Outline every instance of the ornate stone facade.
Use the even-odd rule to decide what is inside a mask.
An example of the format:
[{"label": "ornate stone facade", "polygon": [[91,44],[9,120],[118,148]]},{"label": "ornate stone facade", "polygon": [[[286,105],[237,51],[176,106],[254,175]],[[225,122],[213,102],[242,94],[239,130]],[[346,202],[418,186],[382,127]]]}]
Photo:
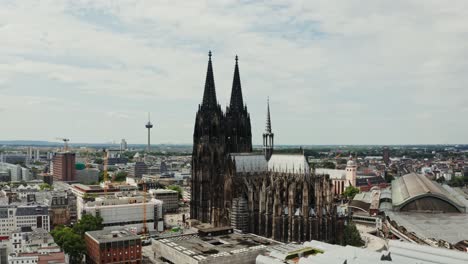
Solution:
[{"label": "ornate stone facade", "polygon": [[[319,240],[334,242],[341,239],[343,224],[343,219],[338,219],[333,202],[332,184],[327,176],[313,176],[309,170],[306,159],[303,155],[273,155],[268,162],[263,155],[245,154],[231,154],[225,176],[224,197],[225,219],[231,219],[230,224],[237,229],[286,242],[294,241]],[[246,221],[233,221],[232,215],[245,217]],[[240,207],[234,203],[244,200],[248,206]]]},{"label": "ornate stone facade", "polygon": [[203,101],[197,113],[195,126],[192,165],[192,187],[191,218],[210,223],[214,226],[223,226],[230,225],[237,229],[286,242],[292,241],[319,240],[331,242],[341,241],[345,221],[337,217],[336,208],[333,204],[333,186],[328,176],[316,176],[310,169],[306,158],[303,154],[295,155],[283,155],[273,154],[273,134],[271,130],[270,110],[268,105],[266,130],[264,134],[264,154],[252,154],[250,117],[247,107],[243,104],[237,56],[230,104],[224,116],[216,99],[212,65],[210,54]]}]

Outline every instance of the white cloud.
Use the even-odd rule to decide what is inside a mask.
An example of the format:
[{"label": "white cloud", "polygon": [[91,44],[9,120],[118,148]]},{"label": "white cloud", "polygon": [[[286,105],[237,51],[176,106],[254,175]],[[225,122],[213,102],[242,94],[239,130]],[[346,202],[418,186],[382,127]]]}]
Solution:
[{"label": "white cloud", "polygon": [[[3,39],[0,54],[0,95],[3,102],[10,96],[17,98],[1,113],[12,123],[20,123],[26,132],[19,134],[9,130],[0,131],[0,138],[15,139],[19,136],[32,139],[62,130],[60,120],[72,115],[74,122],[69,124],[71,137],[90,142],[123,138],[136,142],[144,142],[145,138],[137,128],[144,123],[147,110],[153,112],[158,124],[156,142],[191,142],[192,129],[186,127],[193,122],[196,109],[201,99],[206,67],[206,51],[214,49],[214,67],[218,98],[223,105],[228,102],[232,78],[234,54],[239,54],[244,96],[252,116],[254,141],[259,143],[264,120],[266,96],[271,96],[274,128],[279,143],[313,144],[372,143],[463,143],[468,126],[463,124],[463,111],[468,97],[467,78],[468,3],[464,1],[340,1],[278,1],[240,3],[236,1],[91,1],[16,1],[0,3],[0,33]],[[38,114],[42,120],[43,132],[39,134],[26,124],[36,122]],[[57,98],[54,102],[28,101],[31,97]],[[422,137],[420,131],[433,131]],[[20,113],[12,111],[19,108],[23,109]]]}]

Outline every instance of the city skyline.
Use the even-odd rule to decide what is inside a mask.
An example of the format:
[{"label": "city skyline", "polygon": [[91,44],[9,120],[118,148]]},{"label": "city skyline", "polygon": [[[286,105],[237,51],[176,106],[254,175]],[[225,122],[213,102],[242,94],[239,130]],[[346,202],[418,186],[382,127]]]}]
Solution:
[{"label": "city skyline", "polygon": [[52,140],[56,137],[68,137],[72,142],[101,143],[126,139],[131,144],[145,144],[147,136],[144,126],[149,111],[155,124],[151,135],[153,144],[170,143],[191,143],[193,134],[194,112],[202,100],[208,50],[213,50],[213,68],[218,100],[224,110],[229,101],[236,54],[239,58],[240,74],[245,101],[251,115],[253,145],[261,145],[266,115],[266,100],[270,97],[272,128],[277,144],[317,145],[332,144],[464,144],[468,126],[463,121],[468,111],[465,99],[468,95],[465,57],[468,53],[467,41],[468,19],[465,15],[468,5],[462,1],[454,1],[450,4],[424,1],[393,1],[385,6],[380,3],[313,1],[295,4],[275,0],[268,4],[251,1],[239,4],[229,1],[196,3],[189,7],[181,3],[100,1],[96,2],[26,1],[22,2],[0,2],[0,33],[6,38],[0,50],[0,116],[3,121],[0,140]]}]

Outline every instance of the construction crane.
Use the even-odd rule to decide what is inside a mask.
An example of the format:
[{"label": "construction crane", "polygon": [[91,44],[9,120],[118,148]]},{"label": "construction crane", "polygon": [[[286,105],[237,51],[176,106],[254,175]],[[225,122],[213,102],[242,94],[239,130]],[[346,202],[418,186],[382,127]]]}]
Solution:
[{"label": "construction crane", "polygon": [[143,204],[143,221],[142,234],[144,235],[148,234],[147,223],[146,224],[147,218],[146,220],[147,216],[146,217],[147,212],[146,206],[147,190],[146,185],[143,181]]},{"label": "construction crane", "polygon": [[68,142],[71,140],[67,138],[61,138],[57,137],[56,140],[60,140],[64,142],[64,151],[67,152],[68,150]]},{"label": "construction crane", "polygon": [[105,197],[107,197],[108,183],[108,173],[107,168],[108,162],[108,158],[106,154],[107,153],[104,153],[103,164],[103,175],[104,193]]}]

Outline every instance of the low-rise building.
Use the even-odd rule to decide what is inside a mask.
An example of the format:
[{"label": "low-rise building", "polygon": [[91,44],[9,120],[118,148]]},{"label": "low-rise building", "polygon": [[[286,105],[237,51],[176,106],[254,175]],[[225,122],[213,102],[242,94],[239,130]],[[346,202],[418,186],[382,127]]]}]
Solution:
[{"label": "low-rise building", "polygon": [[85,233],[86,253],[86,264],[100,264],[105,263],[109,264],[116,263],[133,263],[138,264],[142,262],[142,257],[141,238],[127,230],[116,230],[112,231],[106,230],[101,230],[97,231],[90,231]]},{"label": "low-rise building", "polygon": [[72,223],[76,222],[77,218],[76,213],[76,197],[69,191],[51,191],[47,192],[41,192],[36,194],[36,201],[40,202],[49,206],[50,223],[52,228],[59,225],[68,225]]},{"label": "low-rise building", "polygon": [[13,253],[36,252],[60,252],[60,249],[49,232],[41,228],[33,230],[29,227],[23,227],[11,233],[9,243],[11,243]]},{"label": "low-rise building", "polygon": [[50,263],[57,264],[66,264],[65,255],[63,252],[57,252],[43,253],[37,252],[35,253],[21,253],[10,255],[8,258],[8,264],[52,264]]},{"label": "low-rise building", "polygon": [[33,230],[30,228],[24,227],[11,233],[10,239],[5,243],[11,247],[11,253],[8,257],[8,263],[13,264],[33,263],[36,264],[47,264],[51,263],[58,264],[65,263],[65,256],[48,231],[40,228]]},{"label": "low-rise building", "polygon": [[93,201],[87,202],[83,207],[82,214],[89,214],[102,217],[104,229],[118,229],[124,227],[134,228],[140,233],[143,229],[145,220],[147,231],[163,231],[163,224],[162,201],[154,199],[155,198],[145,201],[145,197],[139,196],[134,197],[124,196],[121,197],[117,196],[111,197],[100,197]]},{"label": "low-rise building", "polygon": [[0,205],[0,236],[9,236],[11,232],[16,230],[22,227],[30,227],[33,229],[42,228],[50,232],[49,211],[48,213],[49,208],[45,205],[34,204],[32,205]]},{"label": "low-rise building", "polygon": [[103,185],[91,185],[77,184],[73,184],[71,188],[72,193],[76,196],[76,211],[77,219],[81,219],[81,214],[83,210],[84,205],[89,201],[93,201],[99,197],[113,195],[116,193],[126,193],[128,194],[137,192],[137,187],[135,186],[125,184],[121,185],[107,184],[105,189]]}]

